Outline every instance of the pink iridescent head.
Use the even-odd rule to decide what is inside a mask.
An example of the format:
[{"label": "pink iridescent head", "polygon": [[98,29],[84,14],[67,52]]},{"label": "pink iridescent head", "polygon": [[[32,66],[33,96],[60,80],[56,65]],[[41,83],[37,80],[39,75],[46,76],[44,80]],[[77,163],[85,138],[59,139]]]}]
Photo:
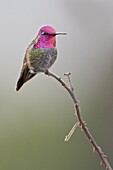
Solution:
[{"label": "pink iridescent head", "polygon": [[39,30],[38,35],[38,40],[37,44],[34,45],[34,48],[54,48],[56,45],[56,35],[66,35],[66,33],[56,33],[56,30],[50,26],[44,26]]}]

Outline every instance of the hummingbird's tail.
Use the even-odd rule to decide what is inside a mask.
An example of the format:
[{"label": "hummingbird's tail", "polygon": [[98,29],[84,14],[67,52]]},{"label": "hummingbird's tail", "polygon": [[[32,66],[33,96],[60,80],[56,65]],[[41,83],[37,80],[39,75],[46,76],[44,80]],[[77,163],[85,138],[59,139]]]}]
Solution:
[{"label": "hummingbird's tail", "polygon": [[36,75],[34,74],[30,74],[28,78],[25,80],[23,77],[23,76],[19,78],[18,83],[17,81],[16,91],[20,91],[19,90],[23,85],[23,84],[29,80]]},{"label": "hummingbird's tail", "polygon": [[16,90],[17,91],[21,88],[24,83],[20,78],[17,83]]},{"label": "hummingbird's tail", "polygon": [[30,72],[29,68],[27,67],[25,67],[22,71],[20,75],[20,77],[17,83],[16,90],[17,91],[21,88],[23,84],[29,80],[36,75],[36,73]]}]

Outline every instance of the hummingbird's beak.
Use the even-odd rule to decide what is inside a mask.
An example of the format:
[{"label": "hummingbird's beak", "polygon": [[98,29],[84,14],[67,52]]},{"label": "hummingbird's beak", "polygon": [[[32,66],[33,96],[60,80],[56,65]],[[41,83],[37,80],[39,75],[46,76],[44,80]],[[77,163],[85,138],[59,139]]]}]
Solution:
[{"label": "hummingbird's beak", "polygon": [[55,33],[55,35],[67,35],[67,33]]},{"label": "hummingbird's beak", "polygon": [[48,34],[53,36],[60,35],[67,35],[67,33],[55,33],[51,34]]}]

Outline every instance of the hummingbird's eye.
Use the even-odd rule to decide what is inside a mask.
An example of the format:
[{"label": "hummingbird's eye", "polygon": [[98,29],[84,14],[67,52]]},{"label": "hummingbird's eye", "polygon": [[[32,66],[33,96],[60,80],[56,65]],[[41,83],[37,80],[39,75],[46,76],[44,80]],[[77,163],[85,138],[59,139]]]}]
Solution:
[{"label": "hummingbird's eye", "polygon": [[46,32],[42,31],[42,33],[40,34],[45,35],[50,35]]}]

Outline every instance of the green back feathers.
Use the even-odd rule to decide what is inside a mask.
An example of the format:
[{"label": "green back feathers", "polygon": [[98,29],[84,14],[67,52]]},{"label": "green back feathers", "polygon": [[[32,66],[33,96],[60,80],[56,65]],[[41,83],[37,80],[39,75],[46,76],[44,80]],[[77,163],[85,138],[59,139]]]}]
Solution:
[{"label": "green back feathers", "polygon": [[42,60],[44,56],[45,51],[44,53],[45,50],[43,48],[43,50],[39,48],[35,49],[32,49],[29,56],[29,60],[31,61],[36,60],[34,61],[38,60]]}]

